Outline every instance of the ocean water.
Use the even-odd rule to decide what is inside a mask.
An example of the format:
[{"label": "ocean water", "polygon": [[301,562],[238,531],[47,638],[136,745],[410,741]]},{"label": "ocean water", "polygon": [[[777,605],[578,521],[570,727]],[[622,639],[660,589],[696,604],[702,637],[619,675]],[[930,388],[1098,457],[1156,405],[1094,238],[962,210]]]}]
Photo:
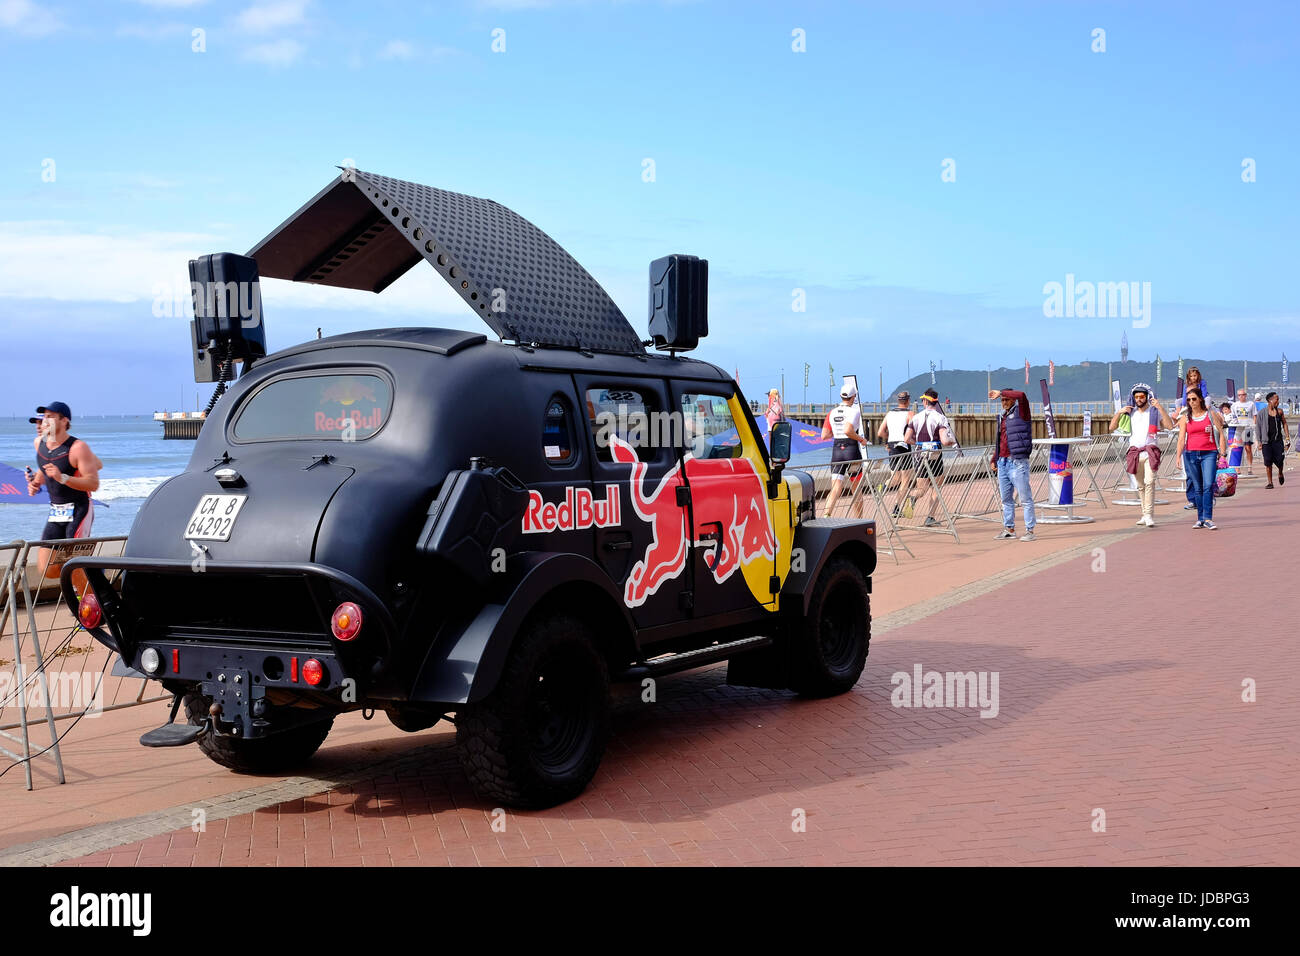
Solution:
[{"label": "ocean water", "polygon": [[[109,507],[96,507],[93,528],[94,536],[126,535],[138,510],[151,491],[168,478],[185,470],[194,448],[194,441],[162,439],[162,425],[147,415],[131,416],[80,417],[74,420],[71,434],[86,441],[104,463],[99,489],[92,497]],[[36,464],[32,445],[35,429],[25,418],[0,418],[0,460],[19,469]],[[36,504],[0,504],[0,542],[39,538],[45,523],[46,508]],[[791,460],[791,467],[805,467],[830,461],[828,448],[800,455]],[[882,457],[887,451],[881,445],[867,448],[869,458]]]},{"label": "ocean water", "polygon": [[[109,507],[96,507],[93,529],[94,536],[127,534],[141,504],[156,485],[184,470],[194,449],[194,441],[162,440],[162,425],[149,416],[75,417],[70,433],[87,442],[105,465],[100,477],[100,489],[91,496]],[[36,428],[24,418],[0,418],[0,460],[21,470],[26,465],[36,466],[32,442]],[[0,542],[8,542],[17,538],[39,539],[48,509],[37,504],[0,504]]]}]

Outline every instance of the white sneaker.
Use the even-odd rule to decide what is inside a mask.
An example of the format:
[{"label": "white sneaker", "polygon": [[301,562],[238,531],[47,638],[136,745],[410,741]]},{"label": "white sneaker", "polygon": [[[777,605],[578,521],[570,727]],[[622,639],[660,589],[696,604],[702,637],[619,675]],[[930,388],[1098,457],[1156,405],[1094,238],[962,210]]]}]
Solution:
[{"label": "white sneaker", "polygon": [[1147,524],[1146,516],[1144,515],[1140,517],[1135,523],[1136,525],[1141,526]]},{"label": "white sneaker", "polygon": [[1142,522],[1146,527],[1151,528],[1155,527],[1155,523],[1151,515],[1148,514],[1143,516]]}]

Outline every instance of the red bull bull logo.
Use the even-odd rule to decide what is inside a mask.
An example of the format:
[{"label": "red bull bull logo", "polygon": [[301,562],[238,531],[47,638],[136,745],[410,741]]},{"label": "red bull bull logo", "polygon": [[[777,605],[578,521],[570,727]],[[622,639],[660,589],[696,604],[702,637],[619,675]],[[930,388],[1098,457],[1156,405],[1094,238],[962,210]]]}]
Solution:
[{"label": "red bull bull logo", "polygon": [[578,530],[593,527],[618,527],[621,523],[620,493],[618,485],[607,485],[604,501],[596,500],[590,488],[566,486],[564,501],[557,503],[545,502],[540,492],[532,489],[529,493],[529,503],[524,515],[522,529],[524,533],[539,533]]},{"label": "red bull bull logo", "polygon": [[362,400],[374,403],[378,401],[373,387],[360,380],[345,377],[340,379],[331,379],[329,384],[324,387],[321,392],[321,404],[336,402],[348,406]]},{"label": "red bull bull logo", "polygon": [[[645,488],[646,467],[632,446],[615,436],[610,439],[613,460],[630,465],[632,506],[638,517],[652,525],[651,545],[631,569],[625,587],[624,602],[630,607],[640,606],[665,583],[683,573],[692,546],[710,546],[713,552],[704,559],[718,584],[727,581],[737,570],[757,559],[773,560],[776,548],[764,483],[749,458],[699,459],[690,454],[651,489]],[[677,487],[689,482],[696,533],[692,535],[686,509],[677,502]]]}]

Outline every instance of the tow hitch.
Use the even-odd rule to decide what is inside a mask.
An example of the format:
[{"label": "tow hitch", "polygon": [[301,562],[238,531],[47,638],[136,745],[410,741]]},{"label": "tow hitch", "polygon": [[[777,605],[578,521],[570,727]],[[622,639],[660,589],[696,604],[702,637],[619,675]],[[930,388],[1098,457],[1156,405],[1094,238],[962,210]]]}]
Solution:
[{"label": "tow hitch", "polygon": [[[182,694],[175,694],[168,723],[141,736],[140,744],[150,747],[168,747],[183,746],[196,741],[203,735],[243,737],[259,735],[270,724],[264,717],[266,710],[265,688],[252,680],[249,671],[237,668],[222,669],[213,680],[202,681],[199,685],[200,693],[212,701],[207,717],[200,724],[175,723],[182,699]],[[228,731],[223,731],[220,726],[222,720],[232,725]]]}]

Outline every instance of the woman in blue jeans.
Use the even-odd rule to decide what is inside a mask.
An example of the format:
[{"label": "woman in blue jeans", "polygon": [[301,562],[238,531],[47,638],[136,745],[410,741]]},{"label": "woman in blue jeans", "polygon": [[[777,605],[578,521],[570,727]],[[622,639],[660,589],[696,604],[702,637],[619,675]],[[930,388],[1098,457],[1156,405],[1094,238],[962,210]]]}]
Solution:
[{"label": "woman in blue jeans", "polygon": [[1181,455],[1188,484],[1197,512],[1197,519],[1194,528],[1217,529],[1212,521],[1213,499],[1218,459],[1223,450],[1223,421],[1218,412],[1206,406],[1204,396],[1199,388],[1192,388],[1187,393],[1187,413],[1180,417],[1177,453]]}]

